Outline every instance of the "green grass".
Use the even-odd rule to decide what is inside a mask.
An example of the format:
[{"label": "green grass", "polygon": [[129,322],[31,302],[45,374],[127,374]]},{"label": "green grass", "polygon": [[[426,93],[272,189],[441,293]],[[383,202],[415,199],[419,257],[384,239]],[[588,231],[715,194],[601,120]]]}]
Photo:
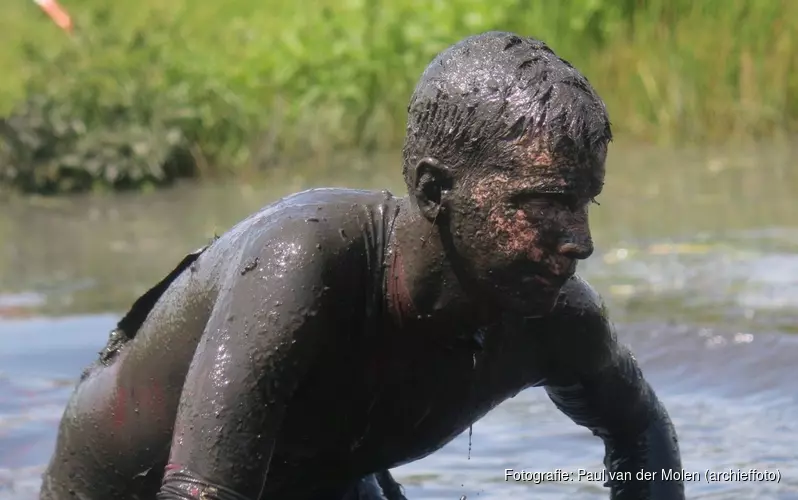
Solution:
[{"label": "green grass", "polygon": [[43,93],[62,118],[75,116],[83,130],[113,129],[125,136],[136,130],[180,128],[201,169],[227,172],[309,154],[326,155],[344,149],[386,149],[402,144],[407,101],[419,74],[437,52],[467,35],[496,28],[541,38],[588,76],[608,105],[616,134],[645,141],[705,143],[793,134],[798,127],[798,2],[787,0],[446,0],[318,0],[305,2],[240,0],[109,3],[105,0],[60,0],[76,19],[77,31],[73,39],[64,35],[28,0],[5,0],[0,3],[0,75],[0,114],[8,113],[29,96]]}]

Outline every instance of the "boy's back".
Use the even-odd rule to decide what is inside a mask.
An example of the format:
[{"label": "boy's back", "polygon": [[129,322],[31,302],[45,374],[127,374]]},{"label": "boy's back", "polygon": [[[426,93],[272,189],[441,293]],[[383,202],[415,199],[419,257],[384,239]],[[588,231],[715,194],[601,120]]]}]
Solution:
[{"label": "boy's back", "polygon": [[[256,344],[236,341],[235,336],[244,332],[239,323],[262,322],[264,334],[277,317],[296,317],[288,321],[302,321],[301,315],[313,315],[314,311],[291,308],[297,296],[320,293],[301,280],[301,270],[311,267],[324,273],[325,285],[335,289],[337,306],[334,315],[338,326],[352,330],[379,322],[383,257],[387,236],[396,211],[396,202],[391,193],[341,189],[315,189],[288,196],[248,217],[205,248],[187,257],[169,278],[160,283],[121,320],[100,360],[86,370],[69,404],[61,424],[56,453],[45,476],[44,487],[48,498],[63,498],[69,490],[95,498],[155,498],[169,454],[180,395],[194,354],[206,331],[220,290],[234,286],[250,288],[250,295],[243,289],[236,297],[257,301],[265,296],[264,288],[276,299],[252,307],[257,313],[250,317],[226,317],[228,340],[220,344],[225,349],[248,348]],[[238,416],[219,415],[219,432],[232,425],[250,409]],[[218,387],[192,397],[214,397]],[[223,364],[228,357],[221,353],[217,361]],[[87,489],[82,493],[78,484],[84,484]],[[329,331],[330,339],[338,332]]]}]

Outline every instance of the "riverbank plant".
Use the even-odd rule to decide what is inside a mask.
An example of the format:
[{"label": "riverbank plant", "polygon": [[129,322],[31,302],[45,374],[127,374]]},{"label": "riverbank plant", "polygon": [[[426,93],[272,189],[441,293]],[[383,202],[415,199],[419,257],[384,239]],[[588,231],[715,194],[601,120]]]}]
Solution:
[{"label": "riverbank plant", "polygon": [[407,100],[420,73],[437,51],[470,34],[493,29],[513,31],[543,39],[586,74],[607,103],[617,135],[643,141],[707,143],[795,133],[798,122],[798,3],[787,0],[572,0],[567,2],[516,0],[459,0],[426,2],[419,0],[316,0],[302,5],[284,0],[263,3],[252,0],[110,3],[98,0],[61,0],[77,21],[75,34],[69,38],[46,20],[33,3],[20,0],[0,3],[0,40],[7,49],[0,56],[0,126],[0,182],[27,192],[61,192],[165,185],[180,177],[237,175],[348,150],[368,151],[397,148],[403,138]]}]

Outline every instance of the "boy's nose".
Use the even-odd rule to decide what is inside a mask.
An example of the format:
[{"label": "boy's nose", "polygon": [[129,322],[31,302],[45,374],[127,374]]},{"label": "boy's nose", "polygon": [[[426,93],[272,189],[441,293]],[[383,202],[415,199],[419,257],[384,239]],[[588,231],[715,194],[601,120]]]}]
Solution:
[{"label": "boy's nose", "polygon": [[558,248],[558,252],[562,255],[570,258],[583,260],[588,258],[593,253],[594,249],[592,239],[589,234],[580,237],[572,234],[565,238],[561,239]]}]

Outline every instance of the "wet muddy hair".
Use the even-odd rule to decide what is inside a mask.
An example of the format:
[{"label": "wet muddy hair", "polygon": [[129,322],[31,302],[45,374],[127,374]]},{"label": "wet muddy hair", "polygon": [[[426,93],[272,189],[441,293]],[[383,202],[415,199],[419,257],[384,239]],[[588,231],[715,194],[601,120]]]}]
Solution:
[{"label": "wet muddy hair", "polygon": [[541,139],[552,152],[573,154],[579,161],[604,162],[608,142],[612,139],[610,122],[604,103],[584,76],[568,62],[559,57],[542,41],[506,32],[488,32],[467,38],[441,52],[426,68],[415,89],[408,107],[407,133],[403,150],[403,172],[406,182],[410,182],[409,172],[422,157],[434,157],[451,168],[474,167],[490,169],[509,167],[511,146],[533,134]]}]

